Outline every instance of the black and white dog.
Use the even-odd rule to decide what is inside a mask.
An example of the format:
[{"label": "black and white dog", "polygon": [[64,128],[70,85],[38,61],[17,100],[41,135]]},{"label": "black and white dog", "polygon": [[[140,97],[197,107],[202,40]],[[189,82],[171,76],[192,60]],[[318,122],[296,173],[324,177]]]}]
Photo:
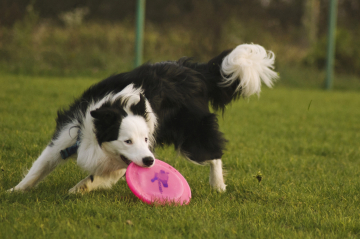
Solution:
[{"label": "black and white dog", "polygon": [[275,57],[273,53],[265,50],[262,46],[251,44],[242,44],[231,50],[224,51],[207,63],[195,63],[186,58],[178,60],[143,65],[129,72],[112,76],[92,86],[66,110],[58,110],[57,125],[52,140],[32,166],[22,181],[11,190],[23,191],[32,188],[60,164],[67,161],[67,157],[73,153],[77,153],[77,164],[90,174],[71,189],[69,193],[85,192],[100,188],[109,188],[125,174],[127,166],[131,162],[143,167],[151,167],[154,163],[154,156],[151,150],[158,144],[172,144],[188,159],[199,164],[210,164],[210,186],[219,191],[225,191],[226,187],[223,176],[221,159],[226,141],[219,130],[216,115],[209,110],[209,102],[215,110],[224,110],[226,105],[235,99],[261,93],[261,81],[270,87],[278,76],[273,70]]}]

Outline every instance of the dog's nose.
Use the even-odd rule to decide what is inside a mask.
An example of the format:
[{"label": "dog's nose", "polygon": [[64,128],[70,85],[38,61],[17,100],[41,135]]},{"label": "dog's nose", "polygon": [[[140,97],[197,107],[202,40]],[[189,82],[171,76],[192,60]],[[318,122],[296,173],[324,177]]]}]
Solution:
[{"label": "dog's nose", "polygon": [[150,157],[146,157],[141,160],[143,161],[144,165],[149,166],[150,166],[154,163],[154,159],[153,158],[149,156]]}]

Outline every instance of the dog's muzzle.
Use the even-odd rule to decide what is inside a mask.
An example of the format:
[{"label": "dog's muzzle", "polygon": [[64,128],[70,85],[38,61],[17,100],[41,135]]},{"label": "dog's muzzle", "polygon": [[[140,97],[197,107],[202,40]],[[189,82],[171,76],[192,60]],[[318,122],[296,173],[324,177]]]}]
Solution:
[{"label": "dog's muzzle", "polygon": [[154,162],[154,158],[153,158],[149,156],[150,157],[146,157],[142,159],[144,165],[148,167],[152,166]]},{"label": "dog's muzzle", "polygon": [[122,155],[120,155],[121,158],[128,166],[131,162],[129,159]]}]

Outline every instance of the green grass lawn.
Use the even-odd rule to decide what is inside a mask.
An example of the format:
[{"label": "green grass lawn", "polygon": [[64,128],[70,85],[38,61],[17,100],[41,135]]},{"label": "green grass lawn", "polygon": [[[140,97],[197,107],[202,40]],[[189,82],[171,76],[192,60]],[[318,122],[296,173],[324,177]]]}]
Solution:
[{"label": "green grass lawn", "polygon": [[[191,164],[176,154],[171,147],[157,150],[156,156],[179,170],[188,181],[192,190],[192,199],[189,205],[180,207],[159,206],[153,207],[139,201],[131,192],[123,179],[109,191],[96,191],[83,195],[68,195],[67,191],[86,175],[73,161],[58,168],[33,190],[25,193],[7,193],[6,190],[14,186],[21,180],[23,172],[30,166],[50,140],[55,126],[55,118],[58,107],[65,107],[86,88],[97,81],[89,78],[48,78],[17,76],[2,74],[0,80],[0,238],[356,238],[360,237],[360,95],[358,91],[338,91],[328,92],[312,89],[293,89],[282,86],[272,90],[264,89],[259,99],[241,100],[229,106],[223,117],[219,117],[220,126],[229,141],[223,160],[227,173],[226,180],[227,192],[222,194],[212,190],[208,183],[209,168]],[[260,171],[263,177],[260,184],[254,176]]]}]

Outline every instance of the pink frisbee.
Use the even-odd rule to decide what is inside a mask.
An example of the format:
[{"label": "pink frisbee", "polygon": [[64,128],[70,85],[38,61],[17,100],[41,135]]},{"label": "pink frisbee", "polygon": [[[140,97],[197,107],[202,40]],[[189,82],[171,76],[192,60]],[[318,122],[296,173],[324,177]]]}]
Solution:
[{"label": "pink frisbee", "polygon": [[128,166],[126,173],[126,181],[131,191],[141,200],[146,203],[151,204],[156,203],[164,205],[165,204],[179,204],[181,205],[190,203],[191,193],[190,188],[186,180],[176,169],[164,162],[156,159],[154,165],[150,168],[144,168],[132,163]]}]

